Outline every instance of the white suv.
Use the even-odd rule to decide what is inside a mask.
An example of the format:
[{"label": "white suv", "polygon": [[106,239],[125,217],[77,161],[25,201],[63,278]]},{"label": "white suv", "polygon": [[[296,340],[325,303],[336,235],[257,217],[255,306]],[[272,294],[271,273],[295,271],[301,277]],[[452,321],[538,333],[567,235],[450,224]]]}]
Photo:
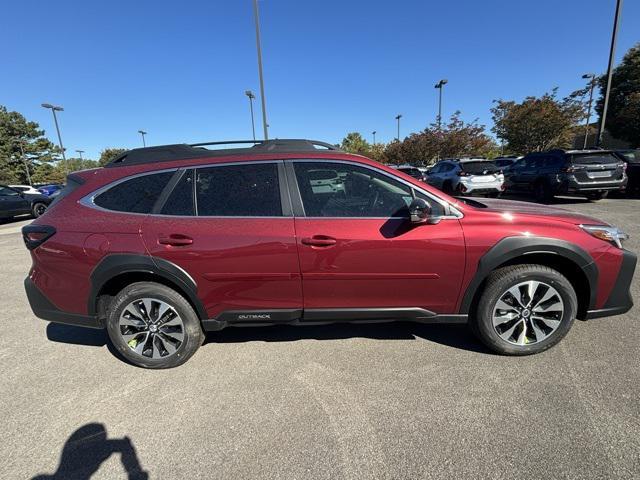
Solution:
[{"label": "white suv", "polygon": [[504,190],[504,176],[502,171],[493,161],[482,159],[457,159],[455,160],[444,160],[438,163],[428,171],[427,182],[449,194],[463,195],[482,194],[494,197],[499,196]]}]

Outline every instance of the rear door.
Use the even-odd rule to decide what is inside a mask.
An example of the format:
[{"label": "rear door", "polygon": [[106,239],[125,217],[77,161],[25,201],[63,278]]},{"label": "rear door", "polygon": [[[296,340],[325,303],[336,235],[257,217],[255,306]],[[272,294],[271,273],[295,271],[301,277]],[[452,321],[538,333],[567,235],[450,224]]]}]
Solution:
[{"label": "rear door", "polygon": [[[450,313],[455,306],[465,262],[465,247],[459,219],[450,216],[444,217],[438,224],[414,226],[408,222],[408,206],[414,196],[425,198],[432,204],[434,211],[444,215],[445,207],[434,199],[400,179],[382,171],[364,165],[347,162],[311,160],[287,162],[287,174],[293,185],[291,189],[296,211],[296,232],[303,282],[305,317],[310,316],[309,309],[321,318],[328,308],[337,309],[341,320],[347,319],[344,309],[357,309],[356,314],[366,315],[366,309],[407,308],[417,307],[438,313]],[[315,187],[310,172],[327,167],[335,171],[344,179],[341,189],[328,193]]]},{"label": "rear door", "polygon": [[213,165],[180,171],[171,192],[165,192],[166,201],[143,221],[142,236],[150,254],[173,263],[188,273],[197,285],[197,293],[211,319],[224,317],[227,321],[252,323],[285,321],[299,316],[302,305],[301,282],[293,219],[287,190],[281,179],[282,162],[264,161]]}]

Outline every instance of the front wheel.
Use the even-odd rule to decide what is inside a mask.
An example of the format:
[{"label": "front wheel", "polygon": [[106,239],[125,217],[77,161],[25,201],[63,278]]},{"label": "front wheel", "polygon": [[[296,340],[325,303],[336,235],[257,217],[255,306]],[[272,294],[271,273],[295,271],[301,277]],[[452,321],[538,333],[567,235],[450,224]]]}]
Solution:
[{"label": "front wheel", "polygon": [[577,297],[571,283],[557,271],[542,265],[527,264],[501,268],[490,275],[477,307],[475,318],[472,319],[474,330],[484,344],[497,353],[509,355],[527,355],[541,352],[551,347],[560,341],[570,329],[577,313]]},{"label": "front wheel", "polygon": [[114,299],[108,310],[107,321],[108,334],[117,351],[128,361],[140,367],[155,369],[172,368],[185,363],[197,350],[204,341],[204,335],[198,318],[194,310],[186,299],[174,290],[164,285],[152,282],[138,282],[125,287]]},{"label": "front wheel", "polygon": [[32,209],[32,217],[37,218],[44,214],[47,208],[46,204],[41,202],[37,202],[33,204]]}]

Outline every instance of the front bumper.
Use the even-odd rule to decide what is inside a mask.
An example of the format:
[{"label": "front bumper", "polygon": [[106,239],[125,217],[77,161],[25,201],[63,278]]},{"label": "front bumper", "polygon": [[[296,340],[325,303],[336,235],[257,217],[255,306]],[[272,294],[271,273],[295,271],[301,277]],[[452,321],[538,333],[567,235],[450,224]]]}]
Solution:
[{"label": "front bumper", "polygon": [[28,276],[24,282],[26,294],[31,308],[34,314],[39,318],[56,323],[100,329],[104,327],[96,316],[92,316],[65,312],[57,308],[40,290]]},{"label": "front bumper", "polygon": [[630,290],[637,261],[636,255],[626,250],[623,250],[623,257],[619,272],[614,286],[602,309],[590,310],[586,312],[585,319],[591,319],[623,314],[629,311],[633,306],[633,301]]}]

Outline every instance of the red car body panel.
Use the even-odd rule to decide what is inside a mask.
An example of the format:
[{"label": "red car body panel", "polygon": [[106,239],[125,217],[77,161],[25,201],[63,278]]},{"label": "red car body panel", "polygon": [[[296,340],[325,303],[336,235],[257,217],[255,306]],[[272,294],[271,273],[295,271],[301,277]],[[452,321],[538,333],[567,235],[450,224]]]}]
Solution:
[{"label": "red car body panel", "polygon": [[[52,207],[32,224],[55,226],[56,234],[31,252],[33,263],[30,278],[54,305],[65,312],[87,314],[92,272],[107,255],[124,253],[156,257],[172,262],[191,276],[197,285],[197,293],[210,319],[227,310],[278,308],[421,307],[439,314],[454,314],[460,310],[463,297],[477,272],[480,259],[501,240],[508,237],[541,237],[559,239],[578,246],[589,254],[597,266],[598,273],[594,309],[604,308],[621,268],[623,251],[584,232],[578,224],[601,224],[605,223],[570,212],[514,202],[487,202],[490,208],[478,208],[463,203],[410,176],[360,156],[333,152],[310,152],[305,154],[241,155],[192,159],[91,170],[77,173],[85,182]],[[78,201],[99,188],[121,178],[144,172],[230,162],[315,158],[348,161],[371,166],[388,173],[455,206],[462,214],[461,218],[446,218],[436,224],[405,228],[401,220],[367,219],[172,217],[113,212],[85,206]],[[192,245],[176,246],[160,244],[158,238],[169,235],[183,235],[193,239]],[[308,245],[305,240],[318,236],[335,240],[335,244],[327,246]]]}]

